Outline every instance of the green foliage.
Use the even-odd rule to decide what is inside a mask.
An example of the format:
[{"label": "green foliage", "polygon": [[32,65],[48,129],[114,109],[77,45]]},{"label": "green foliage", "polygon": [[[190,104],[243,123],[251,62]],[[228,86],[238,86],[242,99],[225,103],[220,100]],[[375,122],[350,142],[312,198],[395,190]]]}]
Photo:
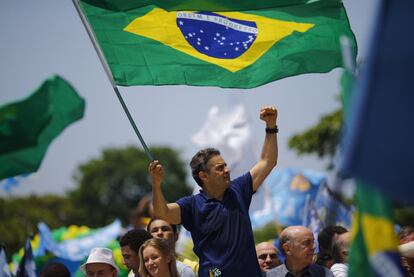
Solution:
[{"label": "green foliage", "polygon": [[[177,152],[171,148],[163,147],[165,148],[160,147],[156,148],[151,148],[154,158],[160,160],[164,168],[165,174],[165,181],[162,186],[164,195],[168,202],[174,202],[183,196],[192,194],[192,187],[189,186],[186,181],[187,176],[186,165],[179,157]],[[147,170],[149,162],[147,162],[146,167],[146,172],[148,172]],[[149,177],[147,179],[149,182]]]},{"label": "green foliage", "polygon": [[[79,166],[75,176],[77,187],[65,197],[55,196],[32,196],[24,198],[0,198],[0,242],[5,242],[9,256],[23,247],[28,236],[37,233],[37,223],[43,221],[52,229],[72,225],[85,225],[92,228],[102,227],[113,222],[114,218],[120,218],[126,224],[131,209],[135,207],[140,199],[151,192],[151,187],[147,169],[149,162],[144,152],[136,147],[127,147],[119,149],[111,148],[103,151],[101,157],[89,161]],[[191,194],[192,190],[186,183],[185,163],[180,159],[178,152],[168,147],[155,147],[150,150],[155,157],[162,162],[166,172],[164,188],[165,196],[168,201],[174,201],[183,196]]]},{"label": "green foliage", "polygon": [[394,213],[395,223],[401,226],[414,226],[414,207],[407,206],[402,204],[395,204],[394,202]]},{"label": "green foliage", "polygon": [[336,148],[338,144],[340,138],[340,134],[342,125],[342,108],[332,113],[321,118],[318,124],[308,129],[301,134],[297,134],[290,138],[288,144],[290,148],[296,150],[299,155],[308,154],[316,154],[320,157],[329,157],[331,160],[331,167],[332,165],[332,160],[335,154]]},{"label": "green foliage", "polygon": [[282,228],[282,226],[274,222],[272,222],[267,224],[261,228],[254,230],[253,233],[255,244],[266,241],[273,240],[279,237],[279,233],[281,232]]},{"label": "green foliage", "polygon": [[[74,178],[78,184],[77,189],[69,193],[69,198],[78,209],[77,216],[79,220],[78,224],[84,224],[91,227],[96,227],[103,226],[112,222],[115,218],[119,218],[126,224],[130,210],[135,207],[139,200],[151,192],[151,185],[147,169],[149,162],[144,151],[135,147],[130,146],[121,149],[112,148],[104,149],[101,156],[97,159],[93,159],[79,166]],[[156,159],[159,159],[162,163],[166,172],[165,177],[164,191],[167,201],[174,201],[185,195],[191,194],[191,190],[186,183],[186,174],[184,162],[180,160],[179,155],[175,150],[167,147],[155,147],[150,150]]]},{"label": "green foliage", "polygon": [[[300,134],[295,135],[289,139],[289,148],[296,150],[299,155],[308,154],[316,154],[320,157],[326,157],[330,158],[330,163],[329,168],[333,169],[333,160],[339,141],[341,133],[343,112],[340,109],[332,113],[321,118],[321,119],[316,125],[311,127]],[[414,208],[400,204],[394,204],[394,212],[396,224],[403,226],[406,225],[413,225],[414,212]],[[352,200],[345,200],[347,204],[351,204]]]},{"label": "green foliage", "polygon": [[48,195],[46,196],[32,196],[25,198],[14,198],[8,199],[0,198],[0,234],[1,242],[4,242],[9,255],[15,252],[19,249],[24,246],[25,242],[29,235],[33,235],[37,233],[37,223],[42,221],[52,228],[56,228],[64,224],[72,224],[74,219],[70,217],[73,212],[73,208],[71,204],[66,198]]}]

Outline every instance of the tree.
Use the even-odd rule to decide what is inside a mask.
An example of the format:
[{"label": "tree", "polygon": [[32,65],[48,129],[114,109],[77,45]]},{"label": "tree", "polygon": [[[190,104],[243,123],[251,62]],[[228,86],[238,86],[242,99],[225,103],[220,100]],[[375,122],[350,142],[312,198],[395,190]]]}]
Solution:
[{"label": "tree", "polygon": [[58,196],[47,195],[45,196],[31,196],[24,198],[9,198],[11,199],[0,198],[0,238],[1,242],[5,243],[9,256],[25,245],[26,240],[29,235],[33,235],[37,233],[37,226],[38,222],[43,221],[52,229],[65,225],[75,224],[76,219],[71,218],[71,214],[73,214],[73,208],[70,202],[66,198]]},{"label": "tree", "polygon": [[[320,157],[326,157],[330,159],[330,163],[327,169],[333,169],[334,167],[333,159],[340,140],[342,125],[342,119],[343,113],[342,108],[330,114],[323,116],[319,122],[315,125],[306,130],[302,134],[297,134],[290,138],[288,143],[290,148],[296,150],[299,155],[310,154],[316,154]],[[414,216],[414,207],[410,207],[397,201],[393,203],[396,223],[403,226],[412,224]]]},{"label": "tree", "polygon": [[[79,166],[74,178],[78,185],[76,189],[69,193],[69,197],[76,207],[78,212],[77,216],[80,220],[79,224],[85,224],[91,227],[96,227],[103,226],[110,223],[116,218],[120,218],[124,223],[127,222],[129,211],[136,206],[139,200],[151,192],[151,185],[147,169],[149,162],[147,157],[144,151],[135,147],[131,146],[119,149],[112,148],[104,149],[101,156],[97,159],[93,159]],[[174,201],[183,196],[191,194],[192,191],[186,182],[186,175],[185,166],[178,153],[171,148],[165,147],[155,147],[150,150],[155,158],[161,161],[165,170],[165,183],[163,188],[167,201]]]},{"label": "tree", "polygon": [[261,242],[273,240],[278,238],[280,233],[283,229],[284,227],[281,225],[275,222],[270,222],[261,228],[254,230],[253,233],[255,244],[257,244]]},{"label": "tree", "polygon": [[308,154],[316,154],[320,157],[328,157],[330,160],[329,168],[334,168],[333,159],[339,142],[342,125],[342,108],[330,114],[323,116],[317,124],[306,130],[302,134],[297,134],[290,138],[288,144],[290,148],[296,150],[299,155]]}]

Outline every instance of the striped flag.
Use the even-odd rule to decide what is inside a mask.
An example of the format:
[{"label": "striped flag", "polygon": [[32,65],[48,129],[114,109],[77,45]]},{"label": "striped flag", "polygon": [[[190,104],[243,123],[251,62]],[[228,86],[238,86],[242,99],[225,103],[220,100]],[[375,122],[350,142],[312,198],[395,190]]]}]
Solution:
[{"label": "striped flag", "polygon": [[0,277],[9,277],[11,276],[6,256],[5,251],[3,247],[0,247]]},{"label": "striped flag", "polygon": [[30,239],[31,238],[28,238],[25,246],[24,253],[23,257],[20,262],[17,270],[16,277],[36,277],[36,273],[35,272],[36,268],[33,255],[32,250]]}]

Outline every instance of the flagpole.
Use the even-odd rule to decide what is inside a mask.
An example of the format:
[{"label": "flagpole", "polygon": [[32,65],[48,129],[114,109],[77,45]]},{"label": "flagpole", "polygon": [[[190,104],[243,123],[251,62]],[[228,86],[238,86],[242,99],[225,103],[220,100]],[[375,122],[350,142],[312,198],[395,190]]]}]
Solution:
[{"label": "flagpole", "polygon": [[[348,73],[353,76],[353,79],[357,77],[356,73],[357,69],[356,56],[352,47],[349,37],[345,36],[341,36],[340,39],[341,52],[343,63],[343,71]],[[343,195],[346,190],[349,198],[350,194],[354,195],[356,189],[356,185],[352,182],[350,182],[351,176],[345,175],[336,168],[336,174],[332,183],[333,184],[332,188],[329,192],[336,196],[338,195]],[[344,119],[346,116],[346,107],[345,102],[344,92],[341,92],[342,96],[342,106]],[[335,154],[334,158],[338,160],[339,164],[339,156],[344,154],[340,148]],[[341,202],[343,202],[341,197]]]},{"label": "flagpole", "polygon": [[141,144],[144,149],[147,156],[150,161],[154,160],[154,159],[144,140],[137,127],[123,99],[115,83],[110,69],[105,59],[102,51],[98,44],[91,28],[86,18],[83,13],[81,8],[79,4],[79,0],[73,0],[74,5],[80,17],[83,24],[92,43],[101,63],[108,78],[122,107],[136,134]]},{"label": "flagpole", "polygon": [[98,44],[91,28],[87,20],[82,11],[82,9],[79,4],[78,0],[73,0],[74,5],[78,13],[90,39],[98,56],[106,74],[112,85],[114,87],[116,86],[111,72],[104,58],[102,51],[98,45]]},{"label": "flagpole", "polygon": [[151,161],[155,160],[154,159],[144,140],[139,131],[127,107],[117,87],[115,86],[114,85],[114,90],[130,122],[140,142],[146,153],[149,160]]}]

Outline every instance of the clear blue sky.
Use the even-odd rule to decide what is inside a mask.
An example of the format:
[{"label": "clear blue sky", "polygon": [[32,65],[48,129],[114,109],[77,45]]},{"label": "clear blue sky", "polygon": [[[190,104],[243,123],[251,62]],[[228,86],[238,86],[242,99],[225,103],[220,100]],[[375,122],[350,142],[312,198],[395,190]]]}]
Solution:
[{"label": "clear blue sky", "polygon": [[[11,195],[62,193],[66,190],[74,187],[73,175],[78,165],[99,156],[101,150],[107,147],[119,147],[129,145],[140,145],[113,91],[71,0],[39,0],[35,1],[11,0],[2,0],[0,4],[0,105],[27,97],[44,79],[54,74],[59,74],[69,81],[85,99],[87,104],[84,118],[69,127],[51,144],[38,172],[17,188],[12,191]],[[258,147],[260,147],[264,136],[264,125],[258,118],[258,111],[262,105],[276,105],[279,111],[279,167],[300,167],[323,171],[328,163],[315,157],[299,157],[287,147],[287,140],[294,134],[300,132],[316,123],[322,115],[332,112],[340,106],[339,97],[339,85],[340,69],[336,69],[326,74],[309,74],[288,78],[251,90],[222,89],[218,88],[176,86],[119,88],[142,134],[148,145],[167,145],[175,147],[181,151],[184,160],[188,161],[197,149],[191,142],[191,136],[200,129],[211,106],[218,105],[223,108],[231,104],[234,97],[238,98],[247,108]],[[357,38],[360,60],[366,56],[372,23],[377,5],[377,0],[344,0],[351,26]]]}]

